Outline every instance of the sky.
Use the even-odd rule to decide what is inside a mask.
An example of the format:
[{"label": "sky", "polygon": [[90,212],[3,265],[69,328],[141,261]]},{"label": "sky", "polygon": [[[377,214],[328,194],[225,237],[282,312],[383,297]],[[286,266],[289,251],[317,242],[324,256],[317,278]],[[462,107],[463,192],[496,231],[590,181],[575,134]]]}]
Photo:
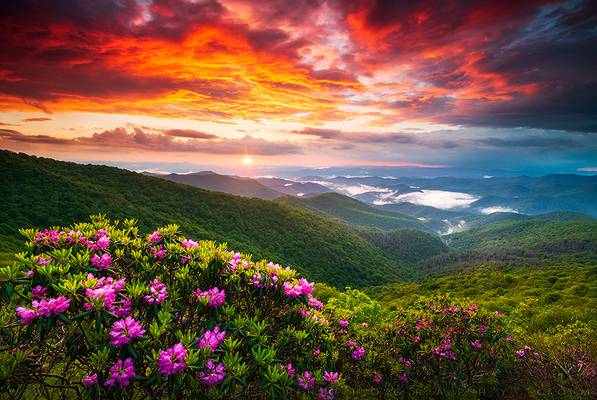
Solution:
[{"label": "sky", "polygon": [[167,171],[181,168],[245,171],[269,166],[322,167],[363,166],[430,170],[453,169],[597,173],[597,1],[521,1],[269,0],[117,0],[83,0],[25,1],[0,3],[0,148],[59,159]]}]

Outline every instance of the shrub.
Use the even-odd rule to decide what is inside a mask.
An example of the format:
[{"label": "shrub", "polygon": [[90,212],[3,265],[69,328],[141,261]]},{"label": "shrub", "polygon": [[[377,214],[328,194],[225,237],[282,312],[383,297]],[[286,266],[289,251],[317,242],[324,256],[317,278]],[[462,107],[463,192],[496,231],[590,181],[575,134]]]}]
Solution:
[{"label": "shrub", "polygon": [[387,398],[450,396],[482,397],[494,392],[501,377],[510,368],[513,351],[499,316],[447,298],[429,298],[406,311],[391,314],[361,292],[352,291],[329,298],[327,306],[312,296],[313,284],[298,276],[293,269],[229,251],[225,247],[209,241],[195,242],[181,235],[176,225],[165,226],[146,236],[141,236],[134,220],[112,223],[101,216],[68,228],[39,231],[25,230],[27,252],[17,254],[13,265],[0,269],[1,298],[0,335],[0,388],[12,397],[119,397],[292,398],[377,397],[383,394]]}]

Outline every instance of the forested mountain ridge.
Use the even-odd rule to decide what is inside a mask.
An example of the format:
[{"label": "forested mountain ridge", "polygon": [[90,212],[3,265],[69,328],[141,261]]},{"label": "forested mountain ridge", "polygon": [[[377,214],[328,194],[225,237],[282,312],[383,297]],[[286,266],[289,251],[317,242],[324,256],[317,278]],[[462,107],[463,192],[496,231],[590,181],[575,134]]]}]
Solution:
[{"label": "forested mountain ridge", "polygon": [[0,234],[2,251],[16,251],[21,240],[18,233],[19,228],[66,225],[99,213],[107,214],[111,218],[138,218],[142,229],[173,223],[180,225],[184,233],[199,239],[209,239],[227,243],[233,249],[252,253],[255,257],[271,259],[294,266],[308,277],[342,287],[346,285],[357,287],[399,280],[410,274],[399,262],[385,258],[381,251],[345,225],[312,211],[270,201],[243,198],[227,194],[211,192],[112,167],[63,162],[0,150],[0,175],[4,178],[0,189]]}]

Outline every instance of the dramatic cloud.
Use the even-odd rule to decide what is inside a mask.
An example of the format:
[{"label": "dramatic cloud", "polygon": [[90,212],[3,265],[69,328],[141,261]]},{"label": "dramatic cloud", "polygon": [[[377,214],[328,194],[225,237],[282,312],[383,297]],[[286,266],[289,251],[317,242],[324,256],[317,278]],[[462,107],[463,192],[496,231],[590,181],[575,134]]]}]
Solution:
[{"label": "dramatic cloud", "polygon": [[24,122],[41,122],[53,120],[51,118],[41,117],[36,117],[34,118],[28,118],[21,120]]},{"label": "dramatic cloud", "polygon": [[[457,153],[479,149],[477,163],[487,162],[484,155],[491,151],[524,154],[548,149],[560,153],[562,162],[576,163],[573,169],[593,164],[597,129],[597,2],[590,0],[535,0],[521,1],[423,0],[404,2],[393,0],[111,0],[97,1],[57,0],[49,2],[25,0],[0,2],[0,117],[6,127],[21,125],[18,131],[2,130],[2,141],[75,147],[96,145],[125,146],[163,152],[251,152],[264,155],[321,153],[323,148],[348,160],[368,159],[382,162],[434,164],[457,162]],[[233,124],[235,131],[252,133],[240,139],[223,139],[230,131],[216,130],[205,124]],[[152,119],[152,123],[134,122],[144,130],[117,128],[136,118]],[[60,125],[66,114],[97,115],[98,119],[69,117],[70,125]],[[81,131],[80,138],[65,139],[59,134],[69,130]],[[579,132],[594,136],[578,139]],[[466,135],[449,133],[466,130]]]},{"label": "dramatic cloud", "polygon": [[234,154],[275,155],[294,154],[302,152],[300,147],[287,141],[281,142],[274,142],[252,137],[247,135],[239,139],[231,139],[219,138],[214,135],[203,134],[202,140],[193,139],[183,140],[177,140],[170,134],[172,130],[157,134],[147,133],[138,127],[130,131],[125,128],[120,127],[114,129],[96,133],[89,137],[78,137],[70,139],[60,138],[44,135],[26,135],[14,130],[0,129],[0,142],[5,141],[16,143],[45,144],[53,145],[100,148],[105,149],[135,149],[159,152],[190,152],[210,154]]},{"label": "dramatic cloud", "polygon": [[340,130],[328,129],[323,129],[308,127],[301,130],[294,130],[292,133],[299,135],[304,135],[318,138],[324,140],[329,140],[349,143],[374,144],[409,144],[432,148],[455,148],[459,145],[456,141],[427,137],[408,132],[395,132],[385,133],[363,132],[345,132]]}]

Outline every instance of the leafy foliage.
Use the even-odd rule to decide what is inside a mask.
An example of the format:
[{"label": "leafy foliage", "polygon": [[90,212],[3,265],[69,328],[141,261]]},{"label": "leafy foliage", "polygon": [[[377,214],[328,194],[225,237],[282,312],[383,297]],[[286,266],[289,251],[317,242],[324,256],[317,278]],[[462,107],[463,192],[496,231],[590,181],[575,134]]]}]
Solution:
[{"label": "leafy foliage", "polygon": [[351,291],[331,297],[325,306],[312,296],[313,285],[298,276],[294,270],[229,251],[224,246],[208,241],[197,243],[180,235],[177,225],[168,225],[143,238],[133,220],[111,223],[102,216],[61,230],[23,230],[28,239],[25,252],[17,255],[16,262],[0,271],[1,308],[0,319],[0,385],[12,396],[78,397],[161,398],[165,396],[220,398],[287,398],[380,397],[388,398],[475,397],[501,392],[504,378],[513,365],[513,349],[501,317],[468,304],[443,298],[425,299],[406,312],[390,313],[361,292]]}]

